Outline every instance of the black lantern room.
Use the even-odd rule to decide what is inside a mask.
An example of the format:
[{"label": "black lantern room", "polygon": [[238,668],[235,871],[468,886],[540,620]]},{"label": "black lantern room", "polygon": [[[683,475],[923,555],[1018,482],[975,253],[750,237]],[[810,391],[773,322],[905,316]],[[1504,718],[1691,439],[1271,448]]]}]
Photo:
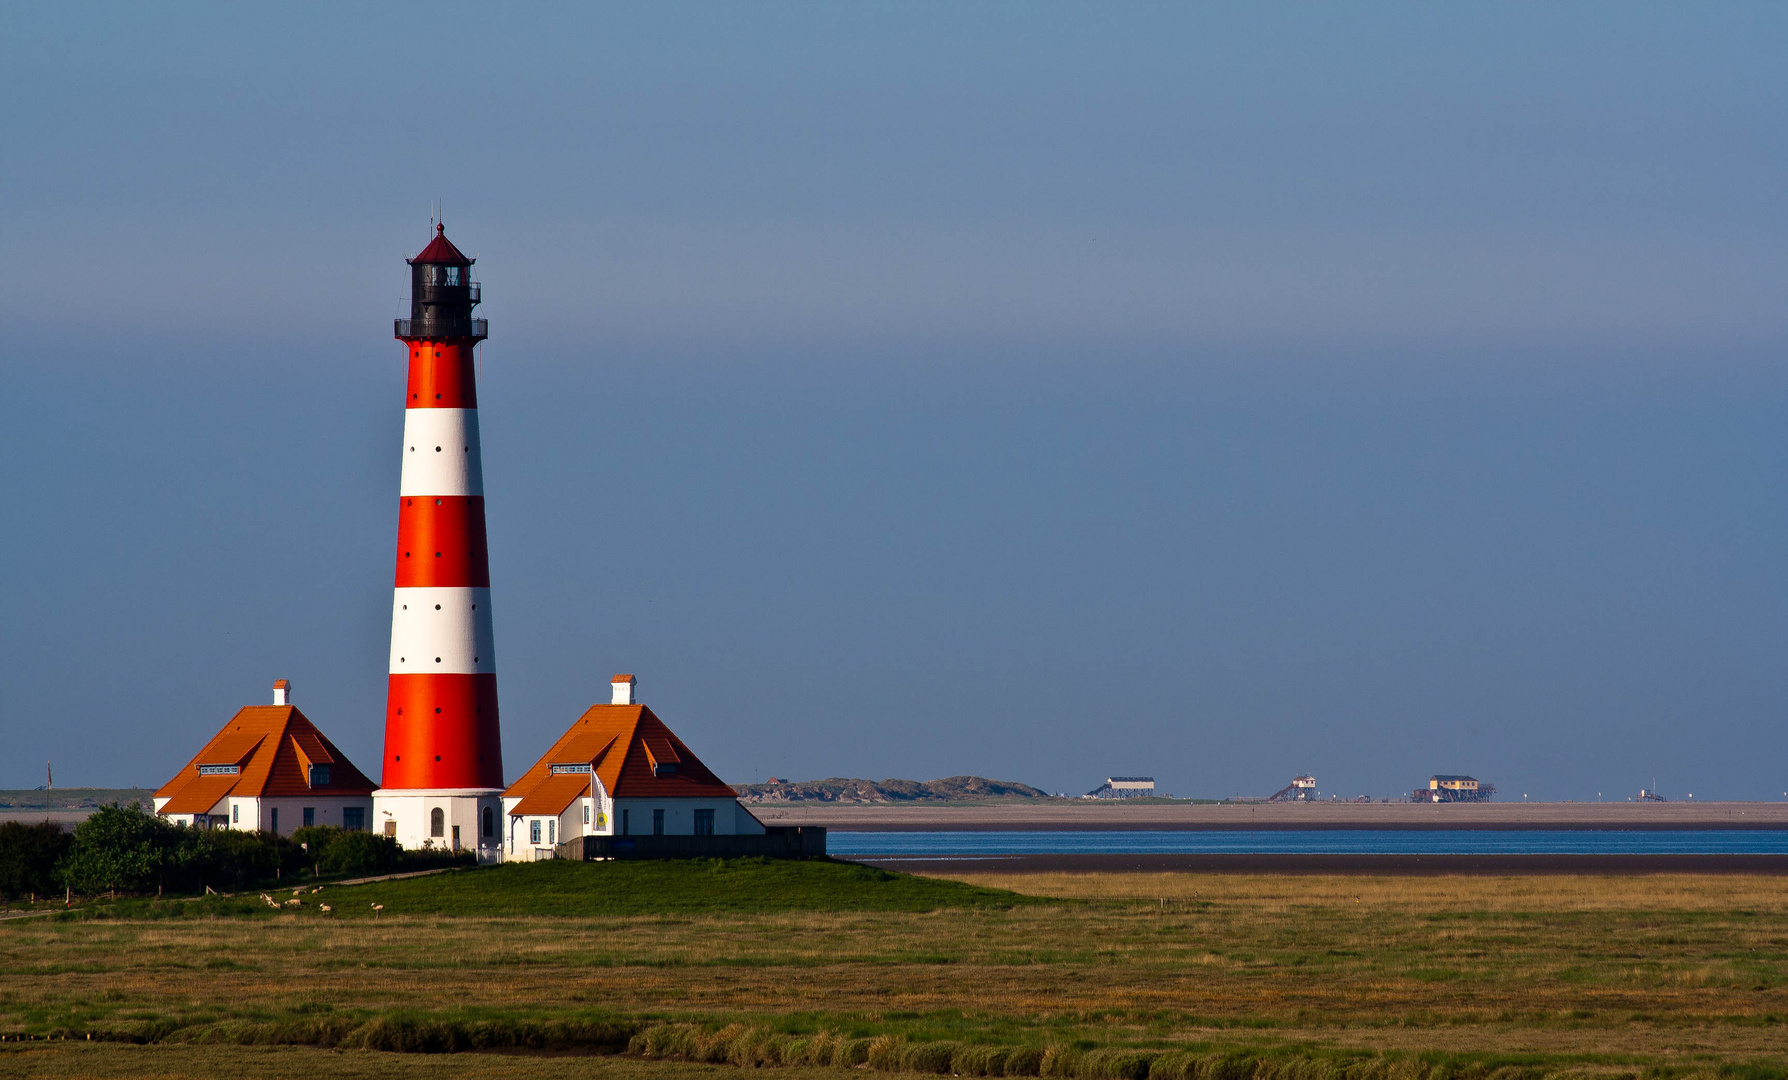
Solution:
[{"label": "black lantern room", "polygon": [[467,340],[475,341],[487,338],[487,320],[473,318],[472,310],[480,301],[480,284],[470,279],[473,260],[464,256],[444,235],[444,225],[437,224],[435,237],[415,258],[407,260],[411,268],[411,317],[396,321],[395,336],[401,339]]}]

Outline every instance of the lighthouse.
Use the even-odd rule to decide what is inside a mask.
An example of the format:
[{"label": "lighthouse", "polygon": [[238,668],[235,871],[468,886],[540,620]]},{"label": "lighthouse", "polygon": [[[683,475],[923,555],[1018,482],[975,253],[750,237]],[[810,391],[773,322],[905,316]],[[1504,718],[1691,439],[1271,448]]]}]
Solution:
[{"label": "lighthouse", "polygon": [[390,658],[381,785],[374,793],[374,828],[408,848],[476,851],[481,862],[500,860],[499,828],[503,782],[474,361],[475,346],[487,336],[487,320],[472,317],[482,293],[471,277],[472,264],[436,226],[434,238],[410,263],[411,317],[395,321],[395,336],[408,351]]}]

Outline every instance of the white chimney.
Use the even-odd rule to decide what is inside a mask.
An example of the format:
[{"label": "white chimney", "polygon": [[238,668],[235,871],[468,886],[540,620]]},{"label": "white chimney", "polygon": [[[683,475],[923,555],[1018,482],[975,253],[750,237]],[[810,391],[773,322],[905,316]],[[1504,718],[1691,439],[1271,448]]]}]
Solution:
[{"label": "white chimney", "polygon": [[635,705],[634,697],[635,679],[632,674],[616,674],[612,680],[612,704],[619,705]]},{"label": "white chimney", "polygon": [[273,684],[273,705],[282,706],[290,704],[290,681],[285,679],[278,679]]}]

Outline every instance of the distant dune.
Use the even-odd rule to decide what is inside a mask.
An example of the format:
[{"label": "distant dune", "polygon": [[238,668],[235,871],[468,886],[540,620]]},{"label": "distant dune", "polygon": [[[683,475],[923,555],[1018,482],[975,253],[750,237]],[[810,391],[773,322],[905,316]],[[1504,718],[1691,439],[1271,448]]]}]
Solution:
[{"label": "distant dune", "polygon": [[900,779],[871,780],[848,778],[732,785],[744,801],[754,803],[785,803],[808,802],[871,804],[929,803],[965,801],[1053,799],[1048,793],[1023,783],[995,780],[969,775],[962,775],[924,782]]}]

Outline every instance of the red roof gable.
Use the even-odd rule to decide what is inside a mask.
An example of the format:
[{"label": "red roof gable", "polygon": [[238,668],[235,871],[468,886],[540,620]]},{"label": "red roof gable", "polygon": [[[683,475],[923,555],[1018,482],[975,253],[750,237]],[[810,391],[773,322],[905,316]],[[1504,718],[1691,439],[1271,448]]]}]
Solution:
[{"label": "red roof gable", "polygon": [[[650,709],[642,705],[596,705],[592,705],[545,754],[505,792],[505,797],[522,798],[529,813],[558,813],[583,791],[581,787],[574,793],[564,773],[553,776],[552,765],[588,764],[611,798],[737,798],[734,790],[717,778]],[[673,766],[664,771],[654,766]]]},{"label": "red roof gable", "polygon": [[431,264],[469,266],[476,260],[466,258],[444,235],[444,225],[436,224],[436,235],[424,249],[414,258],[407,261],[412,264],[422,263]]},{"label": "red roof gable", "polygon": [[[171,799],[159,812],[172,814],[205,813],[227,795],[242,797],[294,797],[308,795],[365,795],[377,788],[294,706],[245,706],[206,744],[192,760],[154,794]],[[309,764],[329,764],[330,784],[313,788],[309,783]],[[240,772],[200,774],[199,767],[215,765],[235,765]]]}]

